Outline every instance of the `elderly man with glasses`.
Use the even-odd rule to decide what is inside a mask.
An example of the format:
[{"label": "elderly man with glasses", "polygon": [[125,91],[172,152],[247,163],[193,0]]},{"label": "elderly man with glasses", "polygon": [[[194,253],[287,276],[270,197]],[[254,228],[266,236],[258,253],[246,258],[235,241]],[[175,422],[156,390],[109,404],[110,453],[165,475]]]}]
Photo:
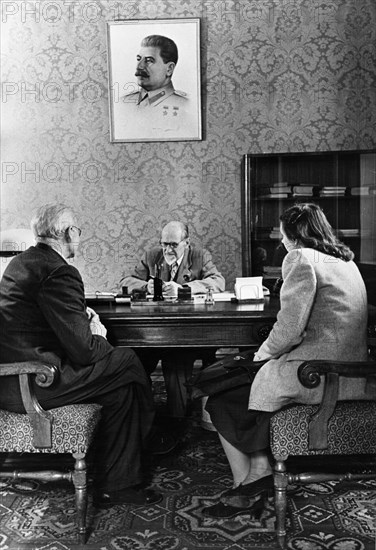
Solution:
[{"label": "elderly man with glasses", "polygon": [[160,246],[154,247],[146,251],[132,273],[123,277],[120,284],[127,287],[129,292],[133,290],[146,290],[152,295],[154,290],[154,278],[158,273],[163,282],[163,293],[167,296],[177,296],[179,287],[190,286],[192,294],[205,293],[210,289],[214,292],[222,292],[225,288],[225,280],[214,264],[210,252],[190,243],[188,227],[184,223],[177,221],[172,221],[163,227],[161,235]]},{"label": "elderly man with glasses", "polygon": [[[144,469],[142,461],[142,451],[147,445],[154,419],[154,403],[148,377],[134,351],[125,347],[114,347],[107,341],[106,330],[95,311],[86,307],[83,281],[77,268],[66,260],[74,258],[80,243],[81,230],[77,223],[76,215],[71,208],[63,204],[42,205],[31,222],[36,244],[13,258],[5,270],[0,283],[0,339],[1,361],[6,362],[38,360],[56,365],[60,373],[57,382],[49,388],[35,386],[36,395],[44,409],[49,409],[75,403],[97,403],[102,405],[101,418],[95,449],[96,466],[94,501],[96,505],[105,507],[117,504],[151,505],[161,501],[163,497],[152,489],[145,488]],[[17,412],[24,412],[18,382],[14,377],[5,377],[0,386],[0,403],[2,408]]]},{"label": "elderly man with glasses", "polygon": [[[120,284],[127,287],[129,292],[133,290],[145,290],[153,295],[154,289],[154,277],[158,275],[163,280],[162,288],[164,296],[177,296],[179,287],[190,286],[192,294],[205,293],[210,289],[214,292],[222,292],[225,288],[225,280],[214,264],[210,252],[191,243],[187,225],[178,221],[172,221],[163,227],[161,234],[160,245],[145,251],[132,273],[123,277]],[[162,368],[166,385],[168,410],[170,415],[177,420],[185,417],[187,413],[187,392],[184,384],[191,374],[194,360],[199,358],[206,362],[214,360],[213,351],[208,349],[194,350],[156,349],[152,350],[144,349],[137,352],[149,374],[156,368],[158,361],[162,358]]]}]

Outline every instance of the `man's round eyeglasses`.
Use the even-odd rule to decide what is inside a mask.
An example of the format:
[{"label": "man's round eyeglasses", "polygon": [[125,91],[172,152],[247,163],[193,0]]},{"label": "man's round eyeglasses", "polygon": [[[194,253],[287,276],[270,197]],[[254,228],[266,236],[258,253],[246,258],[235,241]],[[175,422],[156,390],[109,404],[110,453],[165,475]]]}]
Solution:
[{"label": "man's round eyeglasses", "polygon": [[163,248],[167,248],[169,247],[173,249],[176,249],[179,245],[179,244],[185,240],[186,239],[183,239],[179,242],[168,242],[160,241],[160,243]]},{"label": "man's round eyeglasses", "polygon": [[71,227],[70,225],[71,229],[76,229],[77,231],[79,236],[81,236],[82,232],[81,228],[72,225]]}]

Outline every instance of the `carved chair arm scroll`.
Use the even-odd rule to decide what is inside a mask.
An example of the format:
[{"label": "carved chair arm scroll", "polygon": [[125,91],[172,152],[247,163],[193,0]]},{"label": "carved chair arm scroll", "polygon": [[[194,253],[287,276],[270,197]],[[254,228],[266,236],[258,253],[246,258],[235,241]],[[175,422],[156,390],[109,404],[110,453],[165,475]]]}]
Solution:
[{"label": "carved chair arm scroll", "polygon": [[28,414],[33,431],[33,445],[38,448],[51,448],[52,444],[52,415],[41,407],[36,397],[31,384],[30,376],[35,374],[35,383],[41,387],[47,387],[52,384],[58,372],[57,367],[33,361],[9,363],[0,365],[0,376],[11,376],[18,375],[22,400],[27,414]]},{"label": "carved chair arm scroll", "polygon": [[336,373],[340,376],[343,376],[355,378],[376,378],[376,361],[353,362],[318,360],[312,360],[310,361],[306,361],[299,366],[298,373],[299,380],[306,388],[313,388],[318,386],[320,382],[320,376],[330,373]]},{"label": "carved chair arm scroll", "polygon": [[320,384],[321,376],[325,376],[323,397],[319,408],[316,413],[312,415],[309,425],[309,449],[314,450],[326,449],[328,446],[328,422],[334,411],[338,398],[339,380],[340,376],[355,378],[365,378],[368,384],[372,385],[376,384],[376,362],[372,361],[360,362],[345,362],[317,360],[303,362],[298,369],[298,377],[303,386],[310,388],[315,388]]}]

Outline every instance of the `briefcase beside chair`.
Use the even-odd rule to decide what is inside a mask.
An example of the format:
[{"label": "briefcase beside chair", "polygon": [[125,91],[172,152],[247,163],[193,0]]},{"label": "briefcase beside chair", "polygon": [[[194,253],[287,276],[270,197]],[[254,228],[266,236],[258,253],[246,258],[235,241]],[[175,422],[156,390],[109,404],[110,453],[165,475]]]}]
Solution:
[{"label": "briefcase beside chair", "polygon": [[42,387],[46,387],[51,385],[57,372],[56,367],[37,362],[28,361],[0,365],[0,376],[18,375],[22,398],[26,413],[15,413],[0,409],[0,453],[30,453],[71,454],[75,460],[73,471],[52,470],[0,472],[0,478],[31,479],[50,481],[66,480],[74,484],[79,540],[82,545],[86,543],[87,477],[86,454],[93,439],[96,428],[100,419],[100,412],[101,406],[97,404],[75,404],[44,411],[38,402],[32,388],[31,377],[35,376],[35,383]]},{"label": "briefcase beside chair", "polygon": [[[300,365],[298,373],[299,380],[305,387],[312,388],[319,384],[321,375],[325,380],[324,395],[320,405],[294,405],[278,412],[271,418],[270,439],[271,451],[275,461],[273,475],[274,481],[277,540],[281,548],[285,548],[286,534],[285,524],[287,507],[287,496],[286,491],[289,484],[312,483],[341,480],[376,479],[376,465],[371,473],[310,472],[294,474],[287,472],[286,461],[288,457],[296,456],[331,455],[376,455],[376,361],[360,362],[339,362],[314,360],[306,362]],[[342,376],[347,377],[366,378],[366,386],[365,400],[349,401],[337,401],[339,382]]]}]

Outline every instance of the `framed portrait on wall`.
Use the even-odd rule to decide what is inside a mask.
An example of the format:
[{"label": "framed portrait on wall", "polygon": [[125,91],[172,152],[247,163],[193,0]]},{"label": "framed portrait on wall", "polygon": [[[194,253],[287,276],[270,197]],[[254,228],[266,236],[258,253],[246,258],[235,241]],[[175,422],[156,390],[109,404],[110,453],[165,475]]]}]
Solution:
[{"label": "framed portrait on wall", "polygon": [[180,141],[202,140],[200,57],[200,20],[196,18],[185,19],[137,20],[112,21],[107,23],[110,136],[111,142]]}]

